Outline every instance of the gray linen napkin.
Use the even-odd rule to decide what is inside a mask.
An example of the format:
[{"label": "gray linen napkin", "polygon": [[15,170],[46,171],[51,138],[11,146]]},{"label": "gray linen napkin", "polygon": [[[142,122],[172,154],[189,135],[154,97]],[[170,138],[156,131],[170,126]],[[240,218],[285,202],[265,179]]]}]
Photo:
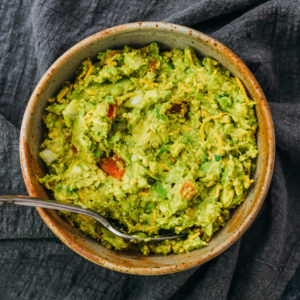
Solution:
[{"label": "gray linen napkin", "polygon": [[18,136],[22,117],[26,104],[35,85],[41,76],[56,58],[75,43],[91,34],[111,26],[136,21],[166,21],[190,26],[211,35],[229,47],[241,57],[250,68],[260,83],[269,101],[275,125],[277,151],[274,175],[269,193],[261,212],[253,224],[242,238],[222,255],[202,266],[176,274],[153,277],[142,277],[117,273],[92,264],[71,251],[57,239],[43,223],[34,209],[20,207],[4,206],[0,207],[0,299],[195,299],[299,299],[300,271],[296,272],[300,261],[300,82],[300,1],[294,0],[279,1],[239,0],[194,0],[102,1],[87,0],[17,1],[1,0],[0,6],[0,194],[26,194],[19,164],[18,151]]}]

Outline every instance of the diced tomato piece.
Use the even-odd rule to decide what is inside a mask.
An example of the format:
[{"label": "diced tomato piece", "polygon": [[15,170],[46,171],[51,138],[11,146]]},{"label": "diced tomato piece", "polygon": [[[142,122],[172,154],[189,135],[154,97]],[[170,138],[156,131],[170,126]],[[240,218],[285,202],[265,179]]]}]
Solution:
[{"label": "diced tomato piece", "polygon": [[118,108],[117,100],[115,100],[115,104],[109,104],[108,113],[108,115],[107,115],[109,119],[112,119],[116,117],[117,116]]},{"label": "diced tomato piece", "polygon": [[77,150],[76,146],[72,145],[72,149],[74,154],[77,154],[78,152],[78,148]]},{"label": "diced tomato piece", "polygon": [[189,200],[190,199],[195,195],[196,191],[195,187],[194,186],[191,181],[186,181],[183,185],[180,191],[181,196],[184,198]]},{"label": "diced tomato piece", "polygon": [[114,110],[114,105],[110,104],[109,105],[108,114],[108,118],[111,119],[113,118]]},{"label": "diced tomato piece", "polygon": [[111,157],[105,158],[100,162],[100,166],[102,169],[104,171],[109,175],[115,178],[120,180],[124,174],[125,172],[123,159],[119,158],[116,154]]}]

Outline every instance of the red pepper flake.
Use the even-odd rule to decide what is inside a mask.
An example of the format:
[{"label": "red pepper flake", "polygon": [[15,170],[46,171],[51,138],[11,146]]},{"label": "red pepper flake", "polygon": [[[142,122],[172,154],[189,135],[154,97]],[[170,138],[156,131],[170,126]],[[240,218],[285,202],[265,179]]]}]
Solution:
[{"label": "red pepper flake", "polygon": [[68,133],[68,135],[67,133],[65,137],[66,141],[71,141],[72,137],[72,133]]},{"label": "red pepper flake", "polygon": [[120,180],[121,179],[125,172],[124,165],[124,161],[115,154],[111,157],[107,157],[100,161],[100,166],[102,169],[104,171],[109,175],[115,178]]},{"label": "red pepper flake", "polygon": [[171,108],[171,110],[170,108],[171,113],[180,113],[182,105],[180,104],[182,103],[174,103]]},{"label": "red pepper flake", "polygon": [[154,72],[157,68],[157,60],[153,60],[155,61],[152,61],[149,63],[151,71],[153,71]]},{"label": "red pepper flake", "polygon": [[118,104],[116,98],[115,100],[115,104],[109,104],[108,113],[108,119],[113,119],[117,116],[118,108]]},{"label": "red pepper flake", "polygon": [[72,145],[72,149],[74,154],[77,154],[78,152],[78,148],[77,150],[76,146]]},{"label": "red pepper flake", "polygon": [[185,182],[182,187],[180,191],[180,195],[184,198],[188,200],[192,198],[195,195],[196,191],[195,187],[194,186],[191,181],[190,182],[189,180]]},{"label": "red pepper flake", "polygon": [[116,54],[117,54],[117,51],[116,50],[112,50],[108,52],[106,56],[106,59],[108,59],[112,57]]},{"label": "red pepper flake", "polygon": [[178,103],[173,103],[171,109],[170,107],[170,112],[173,114],[180,114],[183,118],[184,116],[188,111],[189,109],[188,103],[183,101],[184,102]]}]

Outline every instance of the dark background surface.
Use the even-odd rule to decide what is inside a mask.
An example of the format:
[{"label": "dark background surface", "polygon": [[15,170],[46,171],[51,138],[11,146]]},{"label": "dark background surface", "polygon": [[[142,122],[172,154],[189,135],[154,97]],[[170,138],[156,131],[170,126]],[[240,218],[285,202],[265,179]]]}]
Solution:
[{"label": "dark background surface", "polygon": [[91,34],[112,26],[135,21],[166,21],[186,25],[209,34],[225,44],[241,57],[255,75],[262,87],[270,104],[276,132],[276,162],[270,190],[261,212],[251,227],[239,241],[217,258],[202,266],[176,274],[153,277],[142,277],[117,273],[92,264],[71,251],[57,239],[43,223],[34,209],[8,206],[0,207],[0,299],[199,299],[300,299],[300,271],[299,267],[300,257],[300,71],[300,1],[217,0],[141,1],[97,1],[89,0],[15,1],[1,0],[0,6],[0,194],[22,194],[26,193],[19,165],[18,148],[19,129],[26,104],[38,80],[55,59],[71,46]]}]

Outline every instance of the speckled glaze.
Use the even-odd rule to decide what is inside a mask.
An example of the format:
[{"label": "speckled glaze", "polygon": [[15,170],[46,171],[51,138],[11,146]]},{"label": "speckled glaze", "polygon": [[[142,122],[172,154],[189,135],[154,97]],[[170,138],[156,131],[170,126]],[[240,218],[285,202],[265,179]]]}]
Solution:
[{"label": "speckled glaze", "polygon": [[206,247],[185,254],[164,256],[152,255],[146,257],[134,252],[119,252],[107,249],[95,241],[85,236],[67,223],[54,211],[38,208],[38,212],[44,221],[59,239],[76,252],[94,263],[113,270],[126,273],[145,275],[155,275],[172,273],[198,266],[217,256],[233,244],[247,229],[254,220],[262,205],[267,193],[273,172],[275,139],[272,119],[266,99],[258,83],[251,72],[235,54],[221,43],[198,31],[185,27],[169,23],[149,22],[138,22],[119,26],[107,29],[91,36],[78,43],[57,59],[40,80],[32,94],[27,106],[23,120],[20,137],[20,156],[23,175],[29,195],[44,198],[50,198],[46,191],[38,182],[35,176],[44,176],[45,168],[38,155],[42,134],[42,117],[48,98],[53,96],[65,81],[70,79],[81,62],[88,57],[95,57],[98,52],[109,48],[120,48],[126,44],[138,47],[144,46],[153,41],[158,42],[162,48],[182,48],[189,46],[195,49],[199,55],[212,57],[217,60],[234,75],[241,79],[250,95],[257,103],[256,110],[259,124],[258,137],[259,154],[255,176],[255,182],[250,189],[245,202],[237,208],[224,228],[217,233]]}]

